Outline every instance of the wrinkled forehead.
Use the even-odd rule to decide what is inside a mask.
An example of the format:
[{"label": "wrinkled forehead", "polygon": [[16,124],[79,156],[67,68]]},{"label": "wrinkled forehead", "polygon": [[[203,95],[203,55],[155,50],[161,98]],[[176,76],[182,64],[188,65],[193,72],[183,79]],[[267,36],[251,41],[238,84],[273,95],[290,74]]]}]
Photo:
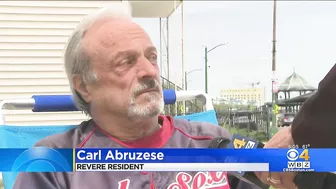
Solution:
[{"label": "wrinkled forehead", "polygon": [[116,51],[121,51],[131,49],[139,49],[146,48],[153,45],[150,38],[143,28],[136,23],[130,20],[116,19],[103,19],[105,20],[100,20],[94,23],[90,29],[86,32],[82,42],[85,51],[91,55],[97,55],[104,52],[112,53],[113,54],[118,52]]}]

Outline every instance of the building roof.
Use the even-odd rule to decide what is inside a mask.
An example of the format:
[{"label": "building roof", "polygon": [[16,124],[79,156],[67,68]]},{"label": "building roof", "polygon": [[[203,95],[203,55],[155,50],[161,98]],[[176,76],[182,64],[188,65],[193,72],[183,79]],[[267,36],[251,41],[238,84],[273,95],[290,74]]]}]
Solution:
[{"label": "building roof", "polygon": [[182,2],[182,0],[170,0],[146,1],[131,0],[129,1],[132,7],[133,17],[144,18],[166,18],[170,16],[178,7]]},{"label": "building roof", "polygon": [[286,78],[284,82],[280,85],[278,90],[281,91],[313,91],[317,89],[318,88],[314,87],[308,83],[305,79],[296,73],[294,69],[294,71],[293,74]]}]

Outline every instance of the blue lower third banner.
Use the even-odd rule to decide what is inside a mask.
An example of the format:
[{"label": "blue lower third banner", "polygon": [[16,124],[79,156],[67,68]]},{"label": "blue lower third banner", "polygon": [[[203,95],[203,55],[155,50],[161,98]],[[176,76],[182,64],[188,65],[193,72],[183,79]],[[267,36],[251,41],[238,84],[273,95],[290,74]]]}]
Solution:
[{"label": "blue lower third banner", "polygon": [[10,149],[4,148],[0,148],[0,171],[3,172],[69,172],[73,171],[74,149],[55,149],[44,147],[37,147],[35,148],[24,149],[14,148]]},{"label": "blue lower third banner", "polygon": [[126,149],[122,148],[116,149],[109,149],[105,148],[99,149],[54,149],[43,147],[38,147],[29,149],[12,149],[0,148],[0,172],[61,172],[84,171],[260,171],[283,172],[336,172],[336,162],[331,157],[336,157],[336,149]]}]

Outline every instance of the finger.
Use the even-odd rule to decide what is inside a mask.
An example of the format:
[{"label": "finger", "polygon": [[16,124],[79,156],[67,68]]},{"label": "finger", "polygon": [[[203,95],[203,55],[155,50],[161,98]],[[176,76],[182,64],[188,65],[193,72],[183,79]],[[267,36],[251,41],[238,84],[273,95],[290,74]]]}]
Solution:
[{"label": "finger", "polygon": [[269,183],[267,179],[269,176],[269,172],[256,172],[256,175],[259,179],[260,180],[265,184],[268,184],[269,186]]},{"label": "finger", "polygon": [[254,173],[259,180],[261,177],[261,172],[254,172]]},{"label": "finger", "polygon": [[294,184],[294,179],[296,174],[294,173],[283,173],[281,176],[282,186],[283,184],[284,188],[289,189],[295,189],[297,188],[295,182]]},{"label": "finger", "polygon": [[274,187],[277,188],[286,188],[283,186],[283,182],[282,182],[280,173],[274,172],[270,173],[269,174],[269,175],[267,179],[268,183],[269,184]]}]

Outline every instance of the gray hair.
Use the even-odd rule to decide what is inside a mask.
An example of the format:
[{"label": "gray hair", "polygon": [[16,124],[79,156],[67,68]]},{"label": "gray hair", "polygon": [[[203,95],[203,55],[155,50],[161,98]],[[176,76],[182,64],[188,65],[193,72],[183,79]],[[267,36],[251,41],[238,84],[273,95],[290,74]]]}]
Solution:
[{"label": "gray hair", "polygon": [[71,35],[69,39],[65,48],[64,59],[65,68],[73,98],[75,104],[78,109],[84,111],[88,115],[90,115],[90,106],[81,96],[74,87],[72,80],[72,76],[76,74],[80,76],[84,83],[92,83],[97,81],[98,77],[91,69],[90,62],[90,58],[84,51],[82,44],[82,40],[87,30],[89,30],[95,22],[102,18],[121,19],[132,19],[132,10],[130,4],[124,1],[122,2],[111,2],[111,5],[98,11],[98,12],[89,15],[82,20]]}]

